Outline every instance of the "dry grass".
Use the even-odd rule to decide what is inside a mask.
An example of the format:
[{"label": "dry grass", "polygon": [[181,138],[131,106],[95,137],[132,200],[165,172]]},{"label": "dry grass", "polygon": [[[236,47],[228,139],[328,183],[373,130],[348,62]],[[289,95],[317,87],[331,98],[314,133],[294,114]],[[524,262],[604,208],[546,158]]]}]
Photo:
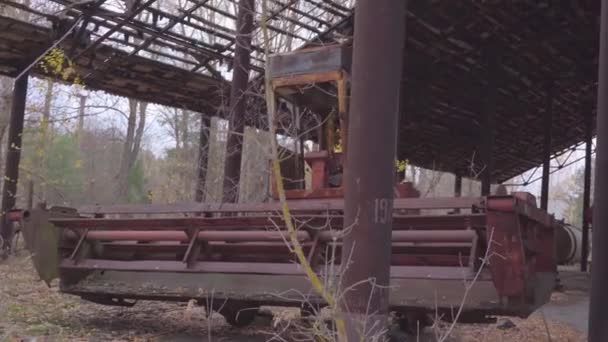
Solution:
[{"label": "dry grass", "polygon": [[[49,341],[171,341],[181,335],[186,340],[208,341],[209,332],[213,341],[265,341],[271,327],[270,320],[262,318],[250,328],[236,330],[227,325],[222,316],[214,314],[207,320],[203,306],[190,306],[186,303],[166,303],[141,301],[131,308],[102,306],[81,300],[77,297],[59,293],[56,280],[49,288],[44,282],[39,281],[28,257],[19,256],[0,263],[0,342],[9,341],[17,341],[38,336],[49,336]],[[211,331],[206,329],[211,326]]]},{"label": "dry grass", "polygon": [[504,329],[499,328],[504,322],[504,320],[499,320],[498,324],[486,325],[477,324],[473,325],[459,325],[453,334],[461,341],[486,341],[491,342],[495,341],[514,342],[536,342],[540,341],[567,342],[573,342],[586,341],[585,335],[567,325],[554,322],[548,321],[548,325],[551,339],[548,337],[542,317],[540,313],[536,313],[526,319],[509,318],[509,320],[515,324],[515,327]]},{"label": "dry grass", "polygon": [[[19,341],[24,338],[36,336],[49,336],[48,341],[172,341],[182,336],[184,341],[208,341],[209,332],[213,341],[266,341],[285,325],[276,321],[298,321],[298,315],[291,310],[272,310],[276,315],[275,322],[268,318],[262,318],[251,327],[246,329],[233,329],[218,315],[212,315],[208,322],[203,308],[182,303],[141,302],[132,308],[110,307],[98,305],[81,300],[76,297],[59,293],[56,282],[49,287],[38,279],[28,257],[23,254],[0,264],[0,341]],[[493,325],[457,325],[450,341],[502,341],[506,342],[549,341],[542,318],[538,313],[525,320],[510,318],[516,326],[505,330],[499,328],[504,319]],[[576,342],[585,340],[583,334],[563,324],[548,321],[549,330],[553,341]],[[564,302],[568,298],[563,294],[556,294],[551,298],[555,302]],[[421,337],[420,341],[430,340]],[[283,337],[287,342],[291,339]]]}]

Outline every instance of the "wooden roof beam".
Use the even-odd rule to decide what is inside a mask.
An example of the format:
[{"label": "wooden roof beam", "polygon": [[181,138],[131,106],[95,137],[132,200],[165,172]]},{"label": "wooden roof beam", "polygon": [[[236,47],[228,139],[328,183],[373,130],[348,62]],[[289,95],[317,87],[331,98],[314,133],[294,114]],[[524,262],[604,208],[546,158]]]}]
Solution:
[{"label": "wooden roof beam", "polygon": [[[89,45],[76,56],[74,58],[76,59],[91,50],[98,46],[107,38],[137,16],[139,14],[146,8],[154,3],[157,0],[148,0],[136,9],[130,11],[129,15],[116,24],[112,27],[104,34],[94,42]],[[83,29],[86,29],[86,24],[83,24]]]}]

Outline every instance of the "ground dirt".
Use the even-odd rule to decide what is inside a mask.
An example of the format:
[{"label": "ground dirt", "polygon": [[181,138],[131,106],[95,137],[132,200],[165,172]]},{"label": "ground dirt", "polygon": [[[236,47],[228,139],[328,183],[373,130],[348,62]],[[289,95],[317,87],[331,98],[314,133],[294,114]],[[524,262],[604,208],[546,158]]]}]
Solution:
[{"label": "ground dirt", "polygon": [[[59,293],[56,281],[48,286],[39,280],[26,253],[22,252],[16,256],[0,263],[0,342],[7,341],[173,341],[181,342],[200,341],[230,341],[237,342],[290,341],[286,334],[280,334],[282,338],[274,338],[280,329],[274,324],[271,317],[261,317],[252,325],[244,329],[231,328],[218,314],[207,319],[203,308],[183,303],[140,302],[132,308],[103,306],[84,301],[76,297]],[[584,333],[574,328],[569,321],[577,312],[570,315],[561,313],[571,311],[571,306],[580,306],[585,290],[578,289],[555,294],[551,304],[541,312],[536,313],[528,319],[499,318],[497,324],[456,325],[448,341],[584,341]],[[422,338],[411,338],[412,341],[434,340],[432,331],[427,331]],[[586,317],[577,317],[579,321],[586,321]],[[444,331],[450,326],[443,326]]]}]

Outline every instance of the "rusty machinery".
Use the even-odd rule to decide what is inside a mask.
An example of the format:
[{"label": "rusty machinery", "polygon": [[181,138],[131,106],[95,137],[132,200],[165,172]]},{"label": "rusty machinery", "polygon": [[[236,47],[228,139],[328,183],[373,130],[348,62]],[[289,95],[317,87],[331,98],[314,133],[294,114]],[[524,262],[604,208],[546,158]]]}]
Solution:
[{"label": "rusty machinery", "polygon": [[[35,251],[33,260],[42,278],[48,281],[59,277],[61,291],[98,303],[113,305],[133,305],[135,300],[197,301],[224,315],[231,324],[241,326],[252,321],[261,305],[322,307],[326,304],[312,289],[286,242],[288,236],[278,202],[255,204],[209,204],[205,203],[90,206],[77,210],[66,208],[36,209],[24,212],[22,220],[28,248]],[[390,304],[392,310],[405,316],[410,313],[439,313],[443,319],[451,319],[459,307],[463,307],[461,320],[484,321],[488,315],[515,315],[524,317],[549,300],[557,276],[554,240],[555,229],[561,224],[537,206],[535,198],[525,193],[497,196],[445,198],[417,198],[418,194],[408,183],[397,185],[393,216]],[[328,284],[337,279],[348,262],[341,252],[342,235],[349,230],[343,227],[344,198],[341,187],[328,187],[328,159],[341,157],[337,153],[320,151],[306,157],[313,170],[313,186],[308,189],[295,189],[288,192],[289,205],[298,229],[297,236],[313,268]],[[331,51],[340,65],[341,49]],[[324,70],[325,75],[345,75]],[[335,78],[327,77],[323,80],[334,82]]]},{"label": "rusty machinery", "polygon": [[[132,300],[145,299],[185,301],[195,299],[221,312],[234,326],[251,322],[259,305],[299,306],[303,303],[322,306],[324,302],[314,294],[285,242],[287,236],[277,203],[245,204],[192,204],[169,205],[90,206],[75,210],[66,208],[36,209],[23,213],[24,231],[29,248],[36,251],[34,261],[44,280],[60,277],[61,290],[101,304],[132,305]],[[536,206],[535,199],[525,192],[511,195],[467,198],[399,198],[395,200],[391,274],[392,278],[391,305],[396,312],[431,312],[438,310],[447,318],[464,302],[463,320],[483,321],[486,315],[527,315],[547,301],[554,284],[556,273],[554,235],[562,225]],[[343,199],[338,198],[290,200],[290,206],[299,228],[298,237],[315,269],[327,279],[340,273]],[[400,194],[416,195],[416,191],[403,184]],[[328,264],[334,265],[335,273],[328,274]]]},{"label": "rusty machinery", "polygon": [[[315,295],[285,242],[287,234],[276,202],[253,205],[233,204],[214,205],[197,203],[177,205],[139,205],[86,207],[77,212],[66,208],[33,210],[23,213],[27,242],[36,252],[34,259],[43,279],[60,278],[60,290],[102,304],[129,304],[129,300],[140,299],[186,301],[194,298],[203,304],[213,298],[217,309],[233,324],[243,324],[254,318],[255,310],[244,310],[237,320],[236,311],[266,305],[300,306],[303,302],[323,306],[322,300]],[[401,198],[395,200],[391,274],[392,280],[391,305],[396,312],[438,310],[447,316],[460,306],[468,286],[468,298],[464,303],[464,317],[502,314],[526,316],[548,300],[556,275],[553,240],[556,221],[522,193],[509,196],[466,198]],[[341,245],[343,199],[308,200],[290,200],[290,207],[299,226],[298,237],[316,271],[327,278],[328,263],[333,264],[337,275],[342,264]],[[402,211],[460,209],[459,214],[401,214]],[[111,218],[117,214],[141,216],[136,218]]]}]

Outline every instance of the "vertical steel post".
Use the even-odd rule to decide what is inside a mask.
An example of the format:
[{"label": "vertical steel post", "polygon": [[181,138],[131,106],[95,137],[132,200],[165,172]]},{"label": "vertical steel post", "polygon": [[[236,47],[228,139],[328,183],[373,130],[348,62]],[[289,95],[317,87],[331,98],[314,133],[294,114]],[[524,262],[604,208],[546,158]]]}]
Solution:
[{"label": "vertical steel post", "polygon": [[554,93],[553,88],[553,84],[549,83],[547,90],[547,105],[543,114],[543,125],[544,129],[543,138],[543,166],[541,190],[541,198],[540,202],[542,210],[547,210],[548,208],[549,191],[550,171],[550,167],[552,144],[552,135],[553,113],[553,99]]},{"label": "vertical steel post", "polygon": [[238,195],[238,186],[240,175],[242,152],[243,135],[245,123],[246,100],[247,102],[246,90],[248,85],[250,69],[251,39],[252,41],[254,6],[254,0],[240,0],[238,5],[236,42],[233,63],[233,68],[232,83],[230,97],[230,109],[228,116],[230,123],[227,144],[223,190],[223,200],[226,202],[236,202]]},{"label": "vertical steel post", "polygon": [[[458,173],[455,174],[454,191],[454,197],[456,197],[458,198],[462,196],[462,176]],[[454,209],[454,213],[460,213],[460,209],[456,208],[458,209]]]},{"label": "vertical steel post", "polygon": [[455,176],[454,189],[454,197],[461,197],[462,193],[462,177],[460,174],[456,174]]},{"label": "vertical steel post", "polygon": [[379,334],[384,329],[388,310],[390,269],[392,217],[394,189],[394,161],[396,150],[397,128],[403,57],[403,46],[405,39],[406,1],[382,0],[358,0],[355,18],[355,27],[348,144],[350,153],[347,159],[345,170],[345,226],[351,229],[344,239],[342,264],[346,266],[341,285],[341,307],[345,315],[349,341],[371,340],[371,336]]},{"label": "vertical steel post", "polygon": [[209,118],[205,115],[201,113],[200,131],[198,149],[199,147],[197,178],[196,186],[195,191],[195,202],[203,202],[205,198],[205,186],[207,166],[208,161],[209,145],[209,138],[210,122]]},{"label": "vertical steel post", "polygon": [[584,114],[586,123],[585,136],[586,147],[585,152],[584,186],[583,193],[582,226],[582,239],[581,262],[581,272],[587,272],[589,247],[589,227],[590,225],[588,212],[590,207],[591,183],[591,177],[592,167],[591,163],[592,159],[592,134],[593,124],[590,110],[585,110]]},{"label": "vertical steel post", "polygon": [[608,273],[606,269],[608,265],[608,230],[602,228],[608,225],[608,174],[608,0],[602,0],[601,7],[600,43],[598,81],[598,95],[596,131],[597,135],[596,158],[593,221],[593,226],[600,228],[592,230],[593,242],[592,255],[593,265],[591,275],[591,289],[588,338],[590,342],[601,342],[608,341],[608,290]]},{"label": "vertical steel post", "polygon": [[490,196],[493,167],[493,153],[494,135],[493,131],[494,123],[494,115],[490,104],[486,103],[484,117],[484,129],[482,133],[482,139],[483,143],[481,147],[481,156],[484,163],[484,168],[481,175],[481,196]]},{"label": "vertical steel post", "polygon": [[4,178],[4,182],[2,192],[2,207],[0,223],[0,234],[3,242],[0,246],[0,255],[4,257],[8,256],[11,246],[13,235],[13,226],[6,218],[6,213],[15,207],[16,200],[22,139],[28,82],[29,78],[27,74],[16,80],[14,86],[9,127]]},{"label": "vertical steel post", "polygon": [[483,90],[484,94],[483,105],[483,127],[480,151],[482,161],[484,165],[481,175],[481,195],[486,196],[490,195],[491,191],[492,174],[494,170],[494,141],[495,113],[496,107],[495,103],[498,84],[496,80],[498,62],[498,55],[500,46],[496,44],[491,44],[483,52],[484,61],[487,67],[487,71],[485,75],[488,84]]}]

